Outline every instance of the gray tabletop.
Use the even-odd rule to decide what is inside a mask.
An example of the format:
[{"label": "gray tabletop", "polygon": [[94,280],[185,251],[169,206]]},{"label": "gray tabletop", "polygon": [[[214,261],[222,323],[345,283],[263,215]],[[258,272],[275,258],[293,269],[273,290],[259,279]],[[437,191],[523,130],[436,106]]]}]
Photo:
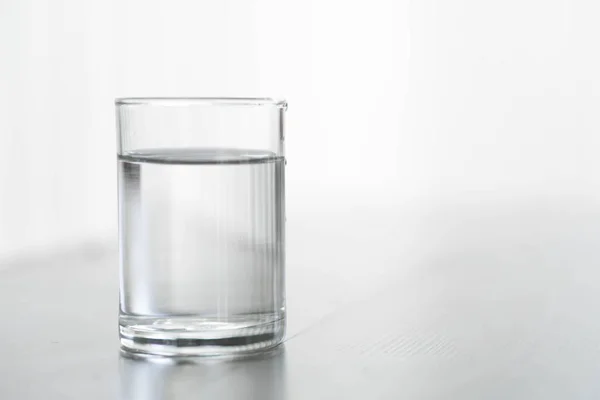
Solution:
[{"label": "gray tabletop", "polygon": [[274,351],[247,359],[182,361],[130,359],[119,354],[117,332],[117,307],[118,297],[116,249],[109,245],[92,245],[48,255],[5,260],[0,263],[0,298],[3,312],[0,327],[0,399],[332,399],[590,399],[600,397],[600,268],[600,208],[578,199],[552,201],[510,201],[485,204],[459,204],[440,206],[351,206],[292,213],[288,216],[288,333],[285,343]]}]

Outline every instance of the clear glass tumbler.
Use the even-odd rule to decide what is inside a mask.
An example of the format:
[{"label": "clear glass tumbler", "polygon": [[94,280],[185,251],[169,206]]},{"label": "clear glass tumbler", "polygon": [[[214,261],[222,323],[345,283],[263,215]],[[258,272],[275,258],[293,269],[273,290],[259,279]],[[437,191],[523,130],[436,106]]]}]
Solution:
[{"label": "clear glass tumbler", "polygon": [[287,106],[286,102],[265,98],[117,98],[120,262],[120,336],[122,347],[127,351],[163,355],[223,355],[250,352],[275,346],[282,341],[285,329],[285,293],[284,280],[285,242],[283,117]]}]

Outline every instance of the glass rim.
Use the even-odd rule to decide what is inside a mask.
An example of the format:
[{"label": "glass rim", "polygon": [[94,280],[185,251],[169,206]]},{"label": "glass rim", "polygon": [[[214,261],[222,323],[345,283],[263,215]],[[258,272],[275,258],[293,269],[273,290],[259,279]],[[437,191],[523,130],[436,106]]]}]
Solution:
[{"label": "glass rim", "polygon": [[258,97],[254,98],[250,97],[121,97],[114,100],[116,106],[197,106],[272,106],[284,109],[288,108],[286,100],[278,98]]}]

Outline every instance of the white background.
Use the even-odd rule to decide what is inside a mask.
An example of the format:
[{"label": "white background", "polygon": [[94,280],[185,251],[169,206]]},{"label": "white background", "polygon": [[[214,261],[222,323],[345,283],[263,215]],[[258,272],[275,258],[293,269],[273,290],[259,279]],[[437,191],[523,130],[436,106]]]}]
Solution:
[{"label": "white background", "polygon": [[2,0],[0,8],[0,260],[85,243],[116,243],[116,193],[114,96],[284,96],[290,103],[287,122],[288,214],[356,205],[426,210],[500,203],[563,204],[563,209],[596,202],[600,178],[600,56],[598,50],[600,3],[592,0],[436,0],[308,1],[254,0],[155,1],[147,0]]}]

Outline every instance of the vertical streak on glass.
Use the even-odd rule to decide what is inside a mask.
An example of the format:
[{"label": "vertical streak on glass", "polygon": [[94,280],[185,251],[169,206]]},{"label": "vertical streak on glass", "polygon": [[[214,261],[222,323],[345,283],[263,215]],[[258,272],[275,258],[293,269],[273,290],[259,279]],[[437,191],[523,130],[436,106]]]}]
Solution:
[{"label": "vertical streak on glass", "polygon": [[262,242],[260,248],[260,255],[261,263],[258,276],[260,299],[260,308],[264,308],[265,279],[266,269],[268,258],[267,260],[266,244],[267,246],[268,235],[267,230],[269,218],[268,212],[269,202],[269,197],[267,191],[268,180],[267,173],[269,167],[269,163],[264,164],[260,164],[261,180],[260,178],[261,185],[260,192],[262,196],[262,204],[261,208],[262,212],[261,219],[261,236]]},{"label": "vertical streak on glass", "polygon": [[285,200],[285,176],[284,172],[286,161],[284,159],[277,163],[275,180],[277,189],[277,211],[276,209],[277,215],[275,216],[277,223],[277,241],[276,245],[277,251],[277,259],[278,267],[276,272],[277,274],[277,284],[276,291],[274,296],[278,313],[285,305],[285,229],[286,223]]},{"label": "vertical streak on glass", "polygon": [[[277,167],[279,160],[275,160],[270,164],[268,177],[269,185],[268,194],[269,194],[271,206],[269,212],[269,227],[270,231],[269,236],[269,244],[268,248],[270,261],[269,268],[269,285],[266,291],[271,297],[275,299],[273,296],[276,284],[275,285],[275,280],[279,266],[275,256],[276,252],[276,245],[277,235],[275,223],[277,217],[276,213],[278,208],[276,195],[277,189],[277,184],[275,180]],[[270,312],[276,315],[276,300],[270,303]]]},{"label": "vertical streak on glass", "polygon": [[[258,235],[257,231],[258,227],[257,214],[259,198],[257,198],[258,194],[256,190],[252,190],[252,221],[251,230],[250,253],[248,258],[252,268],[256,271],[257,262],[255,254],[257,245],[257,241]],[[254,165],[250,166],[251,174],[251,187],[256,188],[258,184],[258,179],[257,174],[258,166]],[[249,289],[249,295],[250,301],[249,301],[251,309],[255,307],[257,293],[254,286],[252,285]]]},{"label": "vertical streak on glass", "polygon": [[[275,240],[276,236],[274,223],[275,221],[274,214],[276,211],[275,184],[274,180],[277,161],[273,161],[269,167],[269,177],[268,175],[269,187],[268,192],[270,204],[269,215],[269,239],[268,243],[269,265],[268,286],[266,292],[271,299],[271,297],[273,292],[275,272],[277,265],[274,255],[275,247]],[[271,303],[270,312],[275,311]]]},{"label": "vertical streak on glass", "polygon": [[[210,267],[217,270],[215,283],[217,288],[216,292],[217,316],[217,321],[222,321],[225,316],[222,312],[222,308],[221,301],[223,293],[223,284],[222,273],[223,261],[222,247],[221,245],[223,232],[222,225],[222,204],[220,200],[222,195],[222,182],[219,176],[217,176],[214,183],[215,187],[216,199],[217,199],[216,204],[213,205],[215,212],[214,218],[216,227],[216,238],[215,236],[216,255],[214,263]],[[210,166],[211,169],[215,167]]]},{"label": "vertical streak on glass", "polygon": [[261,205],[263,205],[262,186],[262,170],[261,165],[255,165],[256,175],[256,205],[255,209],[256,217],[256,239],[255,246],[253,250],[254,254],[256,275],[253,280],[253,287],[255,303],[253,305],[253,309],[257,307],[261,300],[260,281],[260,277],[262,265],[262,259],[260,250],[262,241],[262,220]]},{"label": "vertical streak on glass", "polygon": [[257,271],[257,276],[255,280],[257,286],[258,300],[257,308],[262,304],[263,290],[263,280],[265,260],[264,253],[265,229],[265,211],[264,209],[266,205],[264,174],[264,164],[258,165],[259,176],[258,180],[260,185],[258,189],[259,199],[259,210],[260,210],[258,222],[259,230],[259,243],[257,249],[258,266]]},{"label": "vertical streak on glass", "polygon": [[[221,296],[221,310],[226,319],[230,316],[228,309],[229,283],[229,270],[231,266],[231,260],[232,258],[230,245],[232,233],[231,221],[233,209],[231,202],[231,196],[230,185],[224,184],[222,187],[220,199],[220,203],[223,207],[223,212],[219,219],[223,224],[223,232],[221,239],[220,248],[222,249],[224,261],[222,266],[220,266],[220,271],[222,271],[223,280],[222,287],[223,292]],[[220,170],[218,181],[225,183],[229,183],[229,178],[230,168],[225,168]]]},{"label": "vertical streak on glass", "polygon": [[271,164],[269,178],[270,185],[269,192],[271,200],[271,210],[269,211],[270,219],[270,228],[269,253],[271,261],[270,265],[269,288],[268,292],[273,299],[276,299],[272,302],[270,312],[277,316],[277,300],[276,291],[278,286],[276,281],[278,274],[278,270],[280,267],[276,256],[277,252],[277,244],[278,236],[276,223],[278,219],[277,211],[278,207],[277,197],[278,185],[276,180],[277,176],[277,171],[280,161],[276,160]]}]

